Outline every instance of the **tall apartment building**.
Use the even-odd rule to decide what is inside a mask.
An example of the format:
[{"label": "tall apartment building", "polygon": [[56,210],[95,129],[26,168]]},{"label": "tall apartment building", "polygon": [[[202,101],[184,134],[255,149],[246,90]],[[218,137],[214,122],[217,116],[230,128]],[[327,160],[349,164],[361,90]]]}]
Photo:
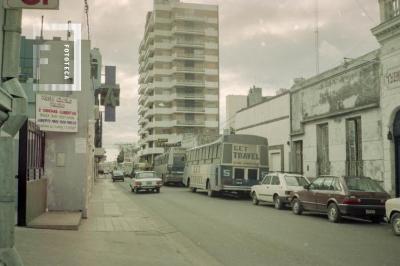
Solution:
[{"label": "tall apartment building", "polygon": [[180,142],[184,135],[217,135],[219,130],[219,39],[218,6],[180,2],[179,0],[154,0],[154,10],[147,14],[144,37],[139,48],[140,57],[139,80],[139,120],[140,128],[139,132],[141,149],[140,154],[142,160],[152,163],[154,156],[163,153],[165,146],[172,145]]}]

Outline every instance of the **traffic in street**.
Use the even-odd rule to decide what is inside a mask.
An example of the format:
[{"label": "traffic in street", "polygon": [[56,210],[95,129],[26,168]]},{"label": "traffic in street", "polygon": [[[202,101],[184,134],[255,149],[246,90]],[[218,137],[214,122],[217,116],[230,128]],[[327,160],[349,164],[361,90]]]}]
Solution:
[{"label": "traffic in street", "polygon": [[114,184],[121,193],[125,193],[137,204],[150,212],[156,217],[163,220],[193,242],[198,247],[199,251],[205,252],[224,265],[398,265],[398,253],[400,249],[398,238],[393,235],[390,225],[385,223],[375,224],[368,221],[346,219],[339,224],[330,223],[324,215],[308,213],[301,216],[294,215],[290,209],[277,210],[271,205],[263,204],[253,205],[250,198],[240,198],[229,195],[223,195],[213,198],[208,197],[206,191],[191,192],[185,187],[162,187],[160,193],[146,192],[136,194],[131,192],[128,179],[124,182]]}]

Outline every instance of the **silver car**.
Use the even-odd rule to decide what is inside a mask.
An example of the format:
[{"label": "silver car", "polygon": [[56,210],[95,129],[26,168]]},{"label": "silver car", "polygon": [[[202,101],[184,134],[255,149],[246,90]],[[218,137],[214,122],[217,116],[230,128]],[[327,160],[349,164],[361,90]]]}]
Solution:
[{"label": "silver car", "polygon": [[131,190],[131,191],[135,193],[139,193],[141,191],[153,191],[159,193],[163,183],[162,184],[162,179],[158,177],[156,173],[153,171],[144,171],[140,172],[136,172],[134,178],[133,177],[130,184]]}]

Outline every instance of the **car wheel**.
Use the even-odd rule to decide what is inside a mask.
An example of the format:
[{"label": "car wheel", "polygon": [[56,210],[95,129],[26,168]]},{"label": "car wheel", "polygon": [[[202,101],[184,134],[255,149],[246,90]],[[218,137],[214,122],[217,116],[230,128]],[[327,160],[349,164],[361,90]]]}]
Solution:
[{"label": "car wheel", "polygon": [[393,214],[391,218],[391,222],[394,234],[398,236],[400,236],[400,213],[397,213]]},{"label": "car wheel", "polygon": [[194,193],[197,191],[197,188],[191,187],[190,186],[190,191]]},{"label": "car wheel", "polygon": [[135,188],[134,190],[135,194],[139,194],[139,192],[138,188]]},{"label": "car wheel", "polygon": [[335,223],[339,223],[341,220],[341,215],[338,206],[334,203],[330,203],[328,207],[328,217],[329,221]]},{"label": "car wheel", "polygon": [[275,209],[279,209],[278,210],[282,209],[283,205],[281,200],[280,199],[278,195],[275,195],[274,198],[274,205]]},{"label": "car wheel", "polygon": [[115,181],[115,179],[112,179],[113,184]]},{"label": "car wheel", "polygon": [[160,189],[158,189],[160,188],[156,189],[156,193],[160,193]]},{"label": "car wheel", "polygon": [[253,192],[251,196],[252,196],[252,201],[253,205],[259,205],[259,201],[257,197],[256,192]]},{"label": "car wheel", "polygon": [[376,224],[380,224],[383,220],[383,217],[379,216],[373,216],[375,217],[371,217],[371,222]]},{"label": "car wheel", "polygon": [[292,209],[293,213],[297,215],[301,215],[303,211],[303,208],[298,198],[295,198],[292,202]]}]

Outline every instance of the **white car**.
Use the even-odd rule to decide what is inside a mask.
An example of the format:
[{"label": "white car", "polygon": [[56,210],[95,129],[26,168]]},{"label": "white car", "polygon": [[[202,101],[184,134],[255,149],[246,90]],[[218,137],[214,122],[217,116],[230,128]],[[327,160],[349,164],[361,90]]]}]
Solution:
[{"label": "white car", "polygon": [[135,193],[139,193],[141,191],[153,191],[159,193],[162,186],[162,179],[158,177],[156,173],[152,171],[143,171],[141,172],[136,172],[134,178],[133,177],[130,184],[131,190],[131,191]]},{"label": "white car", "polygon": [[251,195],[254,205],[257,205],[261,202],[273,203],[276,209],[282,209],[283,206],[290,204],[291,196],[293,193],[304,189],[304,186],[310,184],[309,180],[305,177],[301,175],[297,174],[281,173],[280,172],[274,173],[273,172],[266,175],[265,176],[259,185],[252,186],[251,191]]},{"label": "white car", "polygon": [[391,199],[386,201],[385,205],[386,209],[386,216],[388,220],[392,225],[393,229],[395,235],[400,236],[400,198],[395,198],[397,199]]}]

